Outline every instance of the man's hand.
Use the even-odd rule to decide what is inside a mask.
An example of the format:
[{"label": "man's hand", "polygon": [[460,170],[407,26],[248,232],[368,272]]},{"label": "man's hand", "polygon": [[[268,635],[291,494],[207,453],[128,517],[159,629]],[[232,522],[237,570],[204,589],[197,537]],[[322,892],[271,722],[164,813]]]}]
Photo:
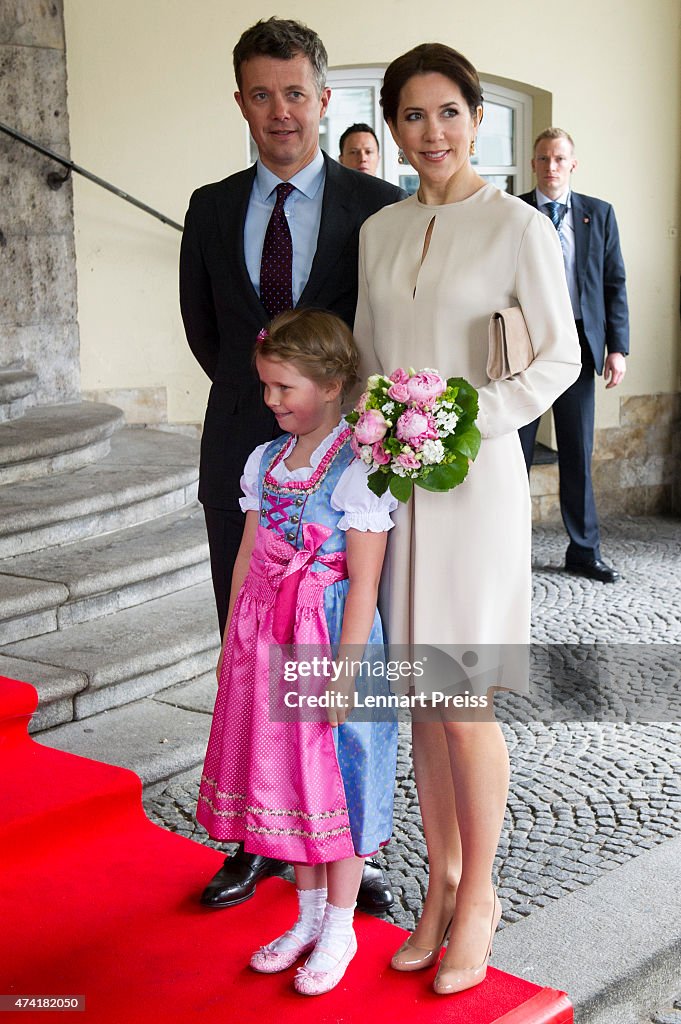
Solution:
[{"label": "man's hand", "polygon": [[606,389],[617,386],[622,380],[626,372],[626,361],[624,356],[620,353],[614,352],[607,355],[604,366],[603,376],[606,383]]}]

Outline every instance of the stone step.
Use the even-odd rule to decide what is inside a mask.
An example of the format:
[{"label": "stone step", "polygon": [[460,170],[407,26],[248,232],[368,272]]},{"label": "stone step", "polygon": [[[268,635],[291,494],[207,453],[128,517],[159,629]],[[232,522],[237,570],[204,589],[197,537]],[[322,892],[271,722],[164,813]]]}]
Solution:
[{"label": "stone step", "polygon": [[82,720],[106,710],[139,700],[176,683],[185,682],[214,669],[219,651],[219,636],[211,583],[203,583],[96,620],[75,625],[68,629],[5,645],[0,652],[0,673],[33,684],[38,689],[42,716],[37,728],[60,721]]},{"label": "stone step", "polygon": [[15,419],[23,416],[27,408],[33,404],[34,392],[38,382],[38,375],[19,369],[2,368],[0,372],[0,423]]},{"label": "stone step", "polygon": [[110,454],[97,464],[45,479],[0,486],[0,559],[31,552],[124,528],[180,508],[197,497],[199,445],[193,438],[158,431],[125,428],[112,435]]},{"label": "stone step", "polygon": [[35,732],[73,720],[73,699],[75,695],[85,689],[88,683],[87,676],[80,672],[48,665],[36,665],[21,659],[5,655],[0,647],[0,675],[23,682],[31,683],[39,692],[39,704],[29,726],[29,732]]},{"label": "stone step", "polygon": [[125,421],[121,410],[113,406],[89,402],[61,405],[40,406],[29,409],[22,418],[0,424],[0,484],[29,480],[82,467],[106,457],[110,448],[110,437]]},{"label": "stone step", "polygon": [[133,527],[66,545],[0,561],[0,643],[6,644],[96,618],[208,580],[210,568],[203,512],[197,502],[177,511]]},{"label": "stone step", "polygon": [[[118,708],[102,712],[83,721],[77,721],[41,732],[37,740],[44,745],[99,761],[131,769],[139,776],[146,787],[168,780],[201,764],[205,755],[211,723],[211,714],[176,706],[163,697],[167,690],[152,698],[146,698]],[[213,673],[213,687],[215,690],[215,677]]]},{"label": "stone step", "polygon": [[59,605],[68,600],[69,594],[68,589],[61,584],[3,574],[0,578],[0,645],[50,632],[58,628],[57,617]]}]

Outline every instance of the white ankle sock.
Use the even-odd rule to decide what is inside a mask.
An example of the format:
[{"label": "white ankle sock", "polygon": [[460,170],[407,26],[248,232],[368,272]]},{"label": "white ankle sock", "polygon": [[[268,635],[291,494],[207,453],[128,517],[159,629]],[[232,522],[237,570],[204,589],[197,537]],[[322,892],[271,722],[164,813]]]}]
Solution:
[{"label": "white ankle sock", "polygon": [[298,899],[299,911],[298,918],[293,927],[269,944],[270,948],[277,952],[286,952],[308,943],[316,939],[320,933],[325,909],[327,893],[326,888],[309,890],[296,890]]},{"label": "white ankle sock", "polygon": [[305,966],[311,970],[326,972],[334,968],[345,952],[352,936],[355,904],[348,908],[337,907],[327,902],[320,934],[315,948],[306,962]]}]

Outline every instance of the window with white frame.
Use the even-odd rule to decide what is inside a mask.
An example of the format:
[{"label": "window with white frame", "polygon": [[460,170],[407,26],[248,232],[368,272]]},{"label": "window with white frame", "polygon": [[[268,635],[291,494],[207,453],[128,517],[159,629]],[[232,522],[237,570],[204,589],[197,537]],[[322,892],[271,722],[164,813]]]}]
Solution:
[{"label": "window with white frame", "polygon": [[[477,140],[477,151],[472,160],[479,174],[502,189],[516,195],[531,187],[530,160],[531,156],[532,100],[531,95],[482,80],[484,99],[484,115]],[[383,119],[379,100],[384,68],[380,66],[331,69],[326,80],[333,94],[327,113],[321,124],[320,145],[333,158],[339,157],[338,142],[343,131],[353,123],[366,123],[372,126],[379,140],[380,152],[379,175],[413,193],[418,186],[418,177],[396,146]]]}]

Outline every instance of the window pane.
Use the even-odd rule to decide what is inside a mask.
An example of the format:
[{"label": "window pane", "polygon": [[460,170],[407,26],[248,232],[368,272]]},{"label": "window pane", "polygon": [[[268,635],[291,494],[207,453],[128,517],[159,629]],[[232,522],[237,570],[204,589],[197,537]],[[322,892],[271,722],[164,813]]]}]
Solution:
[{"label": "window pane", "polygon": [[416,174],[400,174],[399,179],[399,186],[403,189],[410,195],[414,194],[417,190],[419,186],[419,176]]},{"label": "window pane", "polygon": [[339,154],[339,139],[346,128],[355,123],[368,123],[374,130],[375,89],[371,87],[341,87],[332,89],[332,95],[327,114],[320,124],[320,147],[336,160]]},{"label": "window pane", "polygon": [[515,179],[513,175],[487,174],[482,173],[481,176],[488,182],[490,182],[502,190],[507,192],[512,195],[515,195]]},{"label": "window pane", "polygon": [[513,164],[513,146],[514,110],[510,107],[495,103],[486,103],[484,109],[484,117],[477,136],[476,153],[472,160],[473,164],[500,166]]}]

